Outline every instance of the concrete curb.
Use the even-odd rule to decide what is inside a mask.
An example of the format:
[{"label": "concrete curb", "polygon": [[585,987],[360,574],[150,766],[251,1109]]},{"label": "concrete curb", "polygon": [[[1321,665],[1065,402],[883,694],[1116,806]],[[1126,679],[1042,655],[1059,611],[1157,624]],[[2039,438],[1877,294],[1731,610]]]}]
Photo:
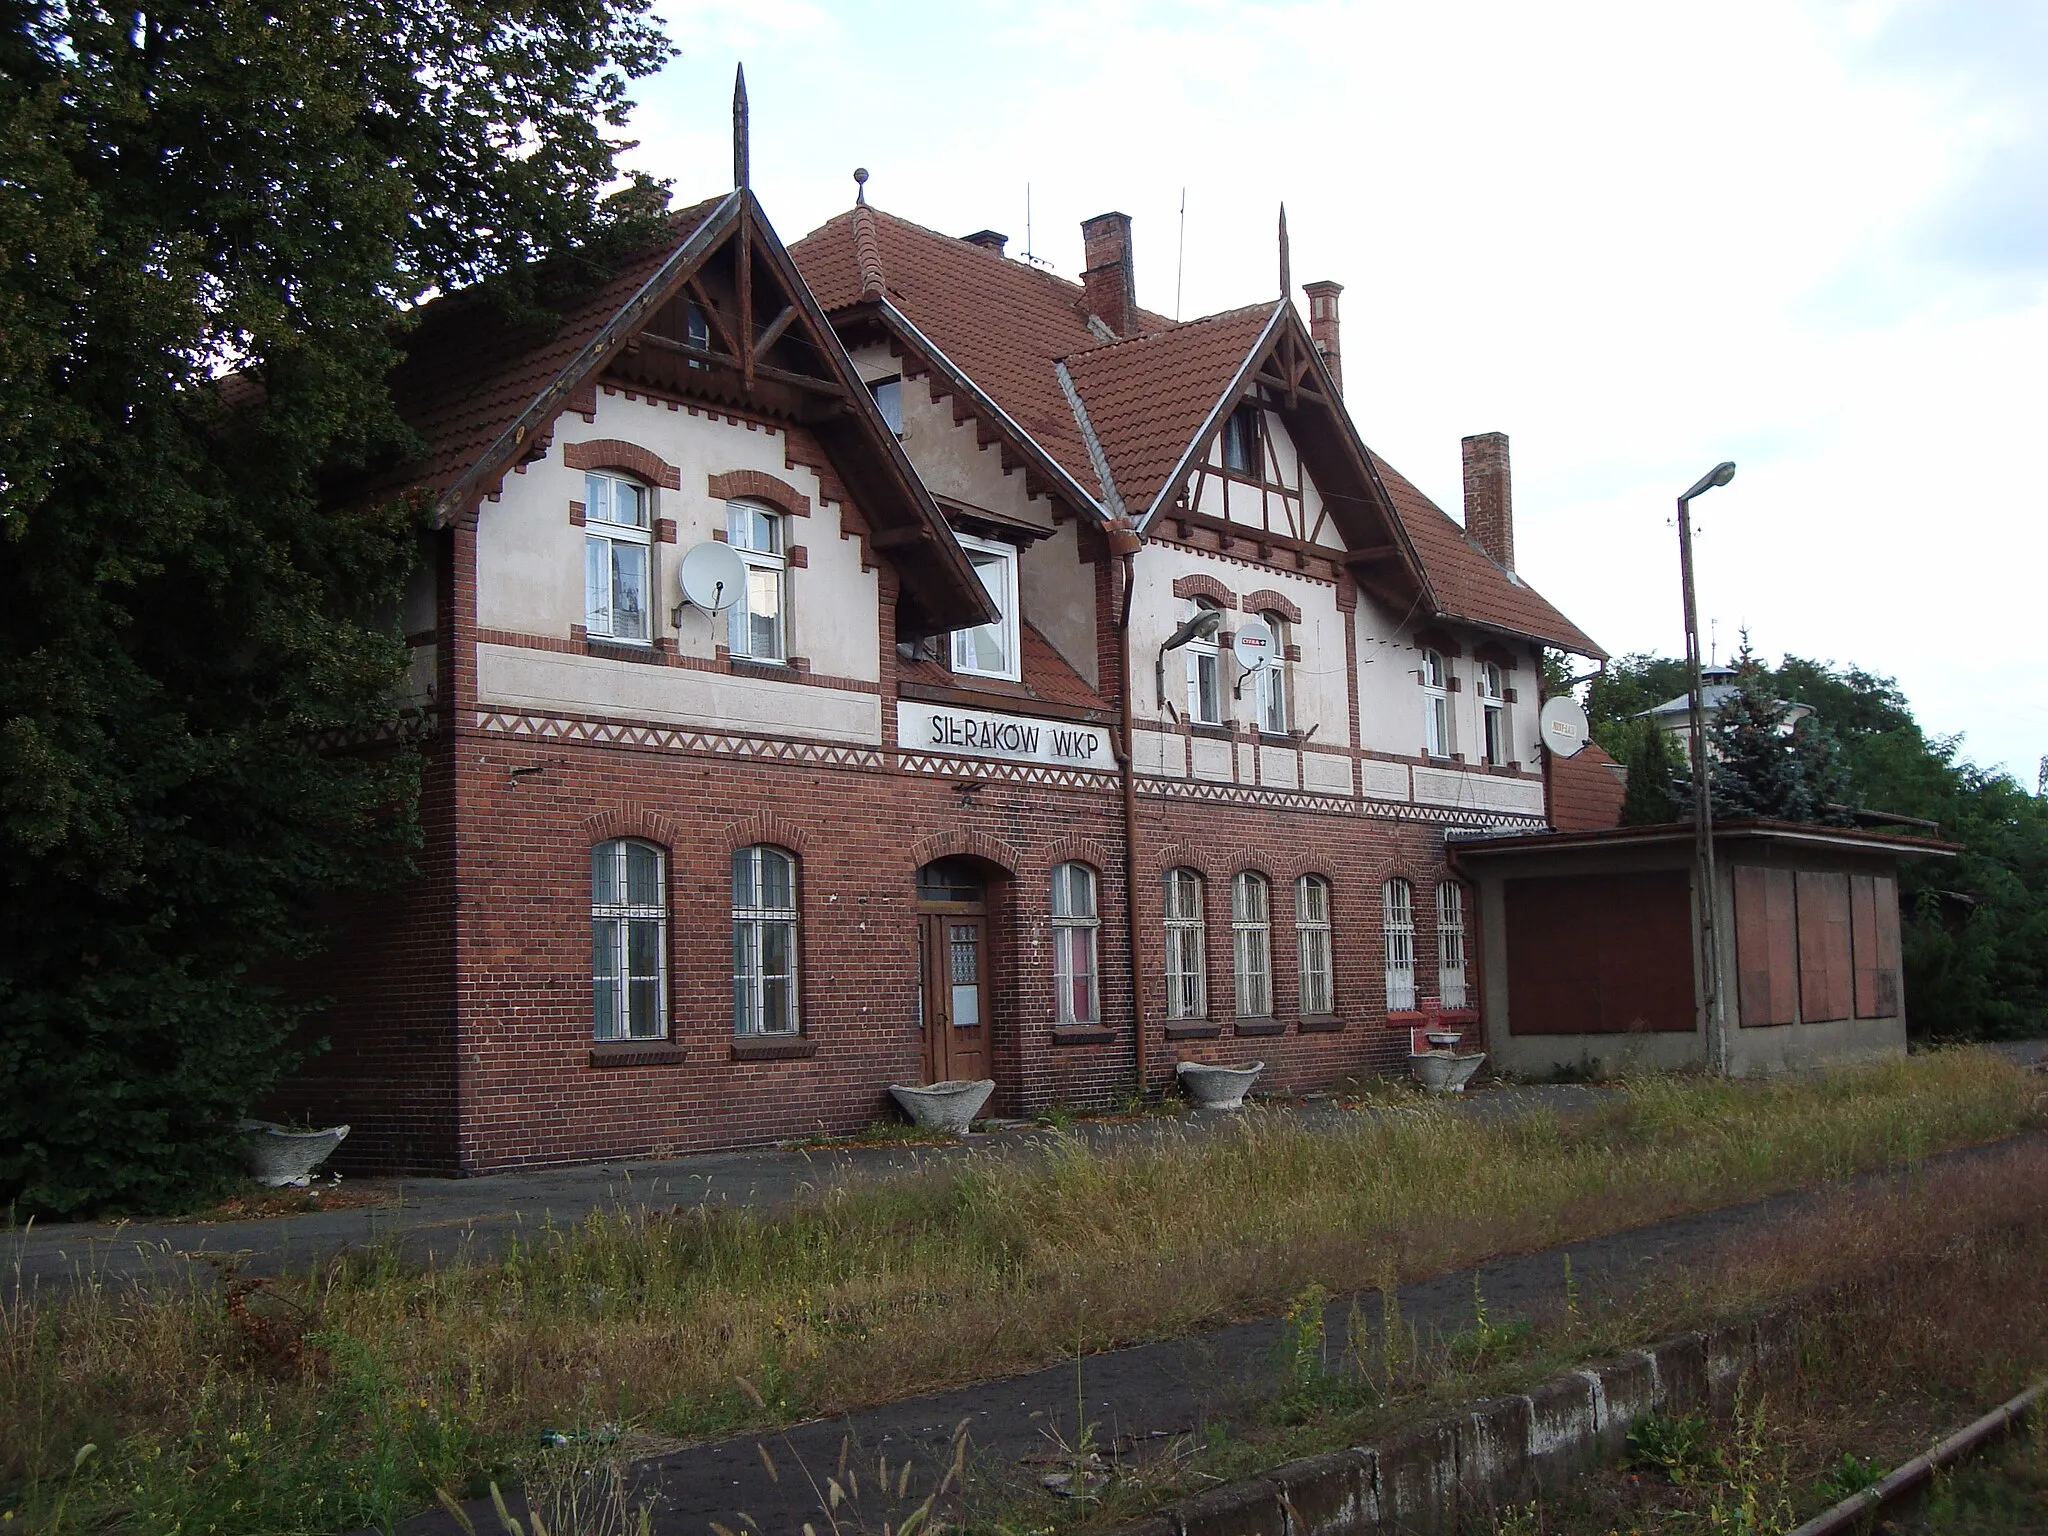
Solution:
[{"label": "concrete curb", "polygon": [[1407,1428],[1378,1444],[1295,1461],[1253,1478],[1217,1487],[1123,1528],[1119,1536],[1363,1536],[1377,1532],[1452,1533],[1475,1517],[1558,1490],[1592,1467],[1625,1453],[1629,1427],[1649,1415],[1730,1406],[1741,1383],[1779,1377],[1796,1361],[1801,1304],[1794,1301],[1747,1320],[1675,1336],[1654,1345],[1560,1374],[1522,1394],[1473,1402],[1461,1412]]}]

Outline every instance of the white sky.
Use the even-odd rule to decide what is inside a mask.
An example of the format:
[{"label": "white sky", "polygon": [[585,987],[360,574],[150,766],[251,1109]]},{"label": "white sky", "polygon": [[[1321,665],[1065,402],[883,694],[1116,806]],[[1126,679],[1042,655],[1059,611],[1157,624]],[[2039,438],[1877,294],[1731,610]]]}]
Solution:
[{"label": "white sky", "polygon": [[1964,751],[2032,783],[2048,739],[2038,608],[2048,511],[2048,0],[1724,0],[1695,4],[1563,0],[1147,5],[1110,0],[862,5],[790,0],[664,0],[681,57],[638,89],[636,163],[694,201],[729,184],[732,65],[747,64],[756,192],[790,241],[852,203],[854,165],[869,167],[872,202],[944,232],[1001,229],[1022,249],[1028,181],[1035,252],[1068,277],[1080,269],[1080,219],[1113,208],[1133,215],[1140,303],[1174,311],[1179,198],[1187,195],[1183,317],[1255,301],[1276,292],[1275,209],[1287,202],[1295,278],[1342,281],[1347,401],[1367,441],[1457,516],[1460,436],[1492,429],[1512,437],[1519,569],[1609,650],[1683,653],[1672,499],[1722,457],[1739,462],[1737,480],[1698,503],[1701,605],[1728,651],[1745,623],[1759,651],[1833,659],[1897,677],[1931,733],[1964,732]]}]

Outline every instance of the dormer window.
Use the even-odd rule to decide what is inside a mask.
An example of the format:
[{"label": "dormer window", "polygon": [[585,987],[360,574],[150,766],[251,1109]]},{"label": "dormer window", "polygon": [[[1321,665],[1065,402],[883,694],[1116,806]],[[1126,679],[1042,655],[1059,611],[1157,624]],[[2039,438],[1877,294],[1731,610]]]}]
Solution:
[{"label": "dormer window", "polygon": [[[711,338],[708,320],[699,304],[694,301],[687,301],[685,311],[685,327],[687,344],[695,348],[709,350]],[[707,367],[707,363],[692,358],[688,366],[700,369]]]},{"label": "dormer window", "polygon": [[1020,678],[1017,552],[1011,545],[957,534],[958,541],[997,608],[999,616],[994,623],[954,632],[952,663],[955,673],[1016,681]]},{"label": "dormer window", "polygon": [[902,381],[900,377],[890,377],[869,382],[867,386],[881,416],[891,432],[900,438],[903,434]]},{"label": "dormer window", "polygon": [[1244,405],[1237,408],[1225,423],[1222,443],[1224,468],[1250,477],[1258,477],[1260,472],[1260,411],[1255,405]]}]

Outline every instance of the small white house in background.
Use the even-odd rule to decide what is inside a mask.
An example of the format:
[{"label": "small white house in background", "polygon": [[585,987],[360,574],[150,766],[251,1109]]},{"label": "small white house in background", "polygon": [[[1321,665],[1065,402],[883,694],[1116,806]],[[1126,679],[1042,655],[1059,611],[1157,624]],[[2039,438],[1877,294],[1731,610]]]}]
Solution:
[{"label": "small white house in background", "polygon": [[[1690,758],[1690,695],[1681,694],[1636,715],[1637,719],[1652,719],[1673,738],[1675,752],[1682,758]],[[1702,668],[1702,704],[1710,724],[1739,692],[1738,669],[1732,665],[1720,664]],[[1797,724],[1815,713],[1811,705],[1777,700],[1785,713],[1781,728],[1782,734],[1790,734]]]}]

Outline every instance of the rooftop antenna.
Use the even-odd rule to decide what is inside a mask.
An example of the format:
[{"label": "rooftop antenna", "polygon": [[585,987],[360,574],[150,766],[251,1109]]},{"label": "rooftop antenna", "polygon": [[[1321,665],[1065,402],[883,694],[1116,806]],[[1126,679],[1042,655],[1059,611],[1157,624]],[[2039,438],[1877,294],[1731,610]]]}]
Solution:
[{"label": "rooftop antenna", "polygon": [[1291,275],[1290,252],[1284,201],[1280,204],[1278,223],[1278,239],[1280,296],[1284,301],[1291,293]]},{"label": "rooftop antenna", "polygon": [[1709,663],[1710,667],[1718,667],[1718,619],[1710,619],[1710,656]]},{"label": "rooftop antenna", "polygon": [[748,189],[750,182],[748,104],[742,64],[737,67],[733,104],[733,176],[736,189]]},{"label": "rooftop antenna", "polygon": [[1032,185],[1027,181],[1026,190],[1026,219],[1025,256],[1028,262],[1035,261],[1032,239]]},{"label": "rooftop antenna", "polygon": [[1179,222],[1179,239],[1177,253],[1176,276],[1176,298],[1174,318],[1177,324],[1181,318],[1182,296],[1182,280],[1184,269],[1186,195],[1184,186],[1181,191]]}]

